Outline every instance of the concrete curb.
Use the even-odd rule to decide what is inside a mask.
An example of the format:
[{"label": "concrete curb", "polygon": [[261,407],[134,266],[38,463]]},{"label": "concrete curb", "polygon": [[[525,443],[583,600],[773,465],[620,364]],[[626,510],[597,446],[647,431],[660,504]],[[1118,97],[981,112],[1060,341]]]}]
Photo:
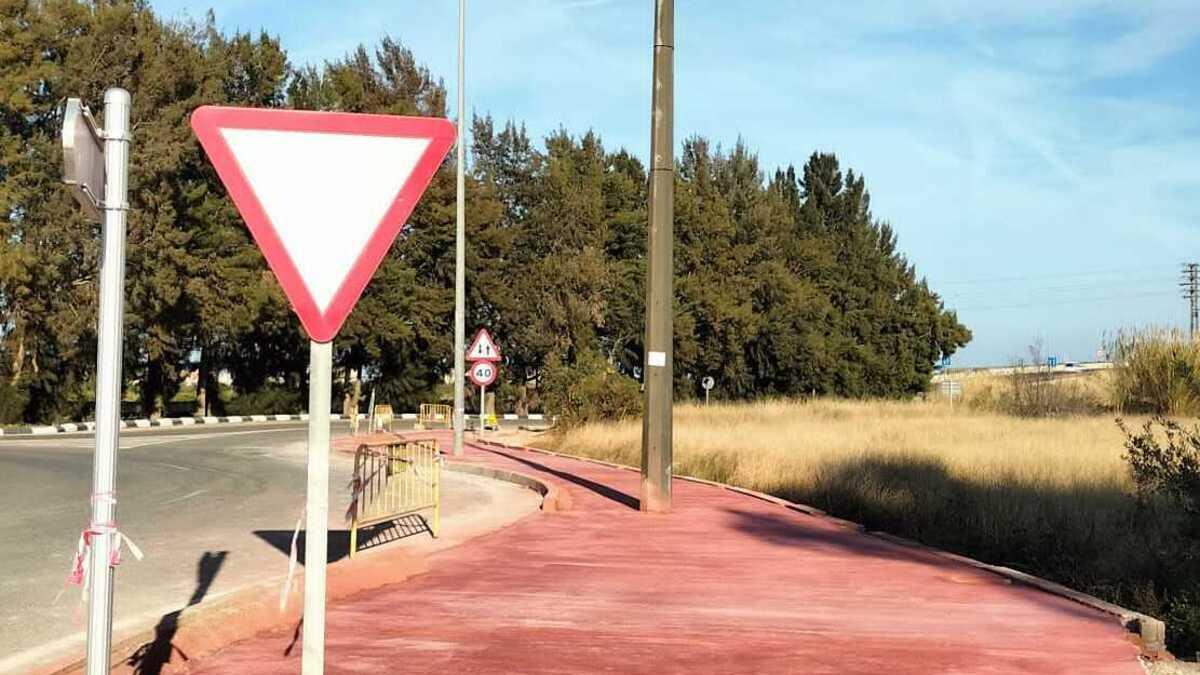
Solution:
[{"label": "concrete curb", "polygon": [[447,461],[444,465],[445,470],[461,473],[480,476],[495,480],[507,482],[533,490],[542,496],[541,510],[548,512],[562,512],[571,510],[572,502],[569,493],[552,483],[548,483],[523,473],[462,462]]},{"label": "concrete curb", "polygon": [[[774,504],[786,509],[831,522],[841,527],[857,531],[902,546],[961,563],[999,576],[1010,582],[1030,587],[1049,594],[1065,598],[1115,618],[1123,628],[1137,636],[1137,641],[1143,655],[1150,659],[1172,659],[1165,646],[1166,624],[1161,620],[1111,603],[1042,578],[1006,567],[994,565],[925,545],[915,541],[883,532],[867,530],[863,525],[829,515],[822,510],[749,489],[694,477],[676,475],[675,479],[702,484],[731,491]],[[523,446],[516,446],[494,441],[482,440],[477,443],[599,464],[611,468],[640,472],[638,468],[580,456]]]},{"label": "concrete curb", "polygon": [[[147,419],[121,420],[120,429],[132,429],[184,426],[203,426],[219,424],[236,424],[287,421],[307,421],[308,414],[275,414],[269,415],[223,416]],[[0,429],[0,436],[34,435],[38,436],[91,431],[95,429],[95,423],[90,421],[57,425],[29,426],[5,429]],[[330,419],[339,420],[344,418],[341,414],[333,414]]]},{"label": "concrete curb", "polygon": [[[280,611],[278,604],[281,580],[273,579],[250,585],[203,604],[180,609],[170,640],[172,644],[181,642],[188,646],[188,660],[210,656],[224,648],[261,632],[299,623],[303,609],[302,593],[304,572],[302,566],[297,572],[288,594],[290,601],[286,610]],[[384,549],[362,551],[356,560],[344,558],[328,565],[328,603],[336,602],[363,591],[403,582],[430,570],[427,558],[414,558],[407,549]],[[543,496],[541,510],[546,511],[567,511],[571,506],[569,494],[554,485],[519,472],[456,462],[446,462],[446,470],[510,483],[533,490]],[[128,662],[137,649],[158,639],[157,628],[148,628],[114,642],[111,653],[113,673],[138,673]],[[86,665],[86,659],[73,658],[34,672],[44,675],[82,675]],[[187,672],[187,660],[181,664],[163,663],[163,673]],[[451,544],[447,548],[465,545],[491,531],[479,532]],[[533,514],[525,514],[511,525]]]},{"label": "concrete curb", "polygon": [[[134,429],[185,426],[201,426],[219,424],[238,424],[289,421],[308,421],[308,414],[272,414],[266,415],[220,416],[147,419],[121,420],[120,429]],[[95,423],[91,421],[50,425],[30,425],[5,429],[0,427],[0,436],[43,436],[67,433],[87,432],[94,431]],[[546,416],[542,414],[531,414],[523,416],[512,414],[506,414],[501,417],[506,421],[546,421]],[[415,421],[418,417],[417,413],[402,413],[395,416],[406,421]],[[329,416],[331,420],[350,419],[347,415],[334,413]],[[367,414],[359,413],[358,419],[363,420],[367,418]]]}]

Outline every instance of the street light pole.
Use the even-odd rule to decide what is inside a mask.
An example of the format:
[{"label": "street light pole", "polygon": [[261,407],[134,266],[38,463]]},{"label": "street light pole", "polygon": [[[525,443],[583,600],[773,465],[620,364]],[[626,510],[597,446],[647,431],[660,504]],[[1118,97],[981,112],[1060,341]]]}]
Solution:
[{"label": "street light pole", "polygon": [[673,199],[674,177],[673,152],[673,0],[655,0],[652,111],[651,168],[649,197],[648,257],[644,378],[645,390],[645,410],[643,415],[641,509],[650,512],[667,512],[671,509],[673,369]]},{"label": "street light pole", "polygon": [[460,456],[464,453],[465,395],[464,389],[465,331],[465,164],[464,132],[465,118],[465,23],[466,0],[459,0],[458,79],[457,158],[456,165],[457,177],[456,222],[454,347],[454,400],[453,423],[453,455]]}]

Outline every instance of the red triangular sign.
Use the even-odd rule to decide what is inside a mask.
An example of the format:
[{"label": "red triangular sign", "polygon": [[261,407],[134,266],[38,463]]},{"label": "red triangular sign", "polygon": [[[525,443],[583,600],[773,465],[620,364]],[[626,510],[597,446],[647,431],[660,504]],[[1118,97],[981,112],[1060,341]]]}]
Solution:
[{"label": "red triangular sign", "polygon": [[193,112],[191,126],[311,339],[320,343],[333,340],[455,140],[455,127],[446,119],[396,116],[203,106]]},{"label": "red triangular sign", "polygon": [[500,361],[502,358],[499,348],[486,328],[480,328],[474,337],[466,353],[466,359],[469,361]]}]

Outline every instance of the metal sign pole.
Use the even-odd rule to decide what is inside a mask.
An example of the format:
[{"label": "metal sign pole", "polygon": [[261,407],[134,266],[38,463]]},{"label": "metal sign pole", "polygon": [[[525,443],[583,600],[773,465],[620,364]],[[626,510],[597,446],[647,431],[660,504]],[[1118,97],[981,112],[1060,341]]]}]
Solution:
[{"label": "metal sign pole", "polygon": [[371,434],[375,432],[375,388],[373,385],[371,392],[369,402],[368,417],[369,423],[368,434]]},{"label": "metal sign pole", "polygon": [[113,570],[111,562],[115,540],[116,501],[115,494],[116,456],[119,440],[122,380],[123,286],[124,280],[129,140],[130,93],[114,87],[105,92],[104,137],[106,175],[103,235],[103,254],[100,285],[95,426],[95,451],[93,473],[90,568],[89,573],[90,585],[87,651],[87,675],[107,675],[110,670]]},{"label": "metal sign pole", "polygon": [[465,22],[466,0],[460,0],[459,7],[458,80],[457,158],[455,282],[454,373],[453,456],[463,455],[463,439],[465,423],[465,370],[464,366],[465,332],[465,163],[464,131],[465,123],[465,77],[464,73],[465,47]]},{"label": "metal sign pole", "polygon": [[480,421],[480,434],[482,434],[485,429],[486,411],[486,385],[480,385],[480,413],[479,417]]},{"label": "metal sign pole", "polygon": [[302,675],[319,675],[323,674],[324,658],[328,504],[329,497],[328,482],[329,473],[332,343],[310,341],[309,413],[308,436],[308,466],[305,549],[305,575]]}]

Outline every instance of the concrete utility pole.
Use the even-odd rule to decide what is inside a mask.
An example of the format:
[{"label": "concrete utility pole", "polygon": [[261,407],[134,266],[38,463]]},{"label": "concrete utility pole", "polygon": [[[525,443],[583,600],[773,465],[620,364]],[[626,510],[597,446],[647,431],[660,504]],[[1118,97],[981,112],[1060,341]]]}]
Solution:
[{"label": "concrete utility pole", "polygon": [[640,505],[644,512],[667,512],[671,509],[673,370],[673,198],[674,177],[673,154],[673,0],[655,0],[652,111],[651,168],[649,192],[648,271],[644,370],[645,404],[643,423]]},{"label": "concrete utility pole", "polygon": [[458,116],[456,128],[457,172],[455,282],[454,369],[453,456],[460,456],[464,453],[465,397],[464,385],[465,369],[465,215],[465,159],[464,136],[465,114],[465,23],[466,0],[459,0],[458,80]]},{"label": "concrete utility pole", "polygon": [[1189,337],[1195,340],[1198,323],[1200,324],[1200,279],[1200,264],[1194,263],[1184,263],[1180,285],[1183,290],[1183,297],[1189,301],[1190,316],[1189,331]]}]

